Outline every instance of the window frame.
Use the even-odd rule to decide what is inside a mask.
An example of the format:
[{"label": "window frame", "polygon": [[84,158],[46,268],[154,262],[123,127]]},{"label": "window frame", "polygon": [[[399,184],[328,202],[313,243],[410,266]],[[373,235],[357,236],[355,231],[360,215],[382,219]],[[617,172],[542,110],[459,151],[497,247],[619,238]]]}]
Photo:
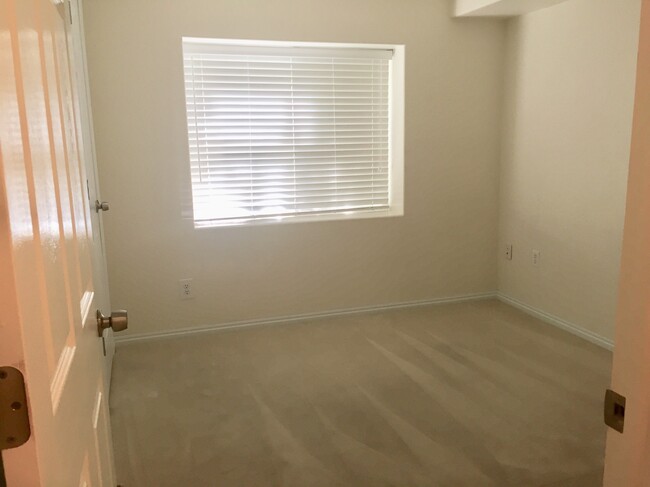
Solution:
[{"label": "window frame", "polygon": [[[222,47],[276,48],[287,49],[293,48],[340,49],[348,49],[393,50],[390,68],[389,89],[389,182],[389,207],[380,209],[340,210],[331,212],[274,216],[257,216],[238,219],[212,219],[196,220],[194,216],[194,201],[192,195],[192,218],[195,229],[234,226],[249,226],[283,223],[317,222],[395,217],[404,216],[404,152],[405,86],[405,46],[396,44],[339,43],[313,42],[270,41],[182,37],[182,45],[185,50],[185,43],[199,44],[214,45]],[[189,140],[187,140],[188,148],[187,168],[191,168],[189,157]],[[190,189],[193,195],[194,189],[190,179]],[[190,135],[185,124],[186,137]],[[183,92],[186,88],[183,81]]]}]

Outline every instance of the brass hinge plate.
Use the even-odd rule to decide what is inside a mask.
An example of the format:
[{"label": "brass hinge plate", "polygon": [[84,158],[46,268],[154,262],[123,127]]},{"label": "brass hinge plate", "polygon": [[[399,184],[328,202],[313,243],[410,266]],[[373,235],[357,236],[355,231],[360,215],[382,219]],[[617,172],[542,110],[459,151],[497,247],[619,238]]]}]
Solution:
[{"label": "brass hinge plate", "polygon": [[25,386],[23,375],[18,369],[11,367],[0,367],[0,450],[15,448],[27,442],[31,434]]},{"label": "brass hinge plate", "polygon": [[626,403],[626,398],[612,390],[608,389],[605,396],[604,411],[604,420],[606,425],[623,434],[624,428],[625,411]]}]

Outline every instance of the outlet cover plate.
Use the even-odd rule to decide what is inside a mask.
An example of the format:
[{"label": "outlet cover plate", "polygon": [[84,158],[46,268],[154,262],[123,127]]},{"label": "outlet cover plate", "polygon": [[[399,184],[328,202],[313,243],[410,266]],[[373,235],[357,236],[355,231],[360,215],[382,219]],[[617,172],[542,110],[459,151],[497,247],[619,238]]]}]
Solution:
[{"label": "outlet cover plate", "polygon": [[180,299],[185,300],[193,299],[194,297],[192,285],[193,285],[193,281],[190,277],[190,279],[183,279],[179,280],[179,293]]}]

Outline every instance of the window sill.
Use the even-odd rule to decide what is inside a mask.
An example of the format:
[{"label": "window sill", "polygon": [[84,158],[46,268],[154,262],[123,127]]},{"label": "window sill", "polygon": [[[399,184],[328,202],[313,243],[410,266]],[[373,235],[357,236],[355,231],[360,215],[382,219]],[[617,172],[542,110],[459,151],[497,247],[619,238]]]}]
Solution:
[{"label": "window sill", "polygon": [[390,209],[341,212],[277,217],[279,216],[249,218],[226,220],[222,219],[194,221],[194,229],[200,229],[220,227],[250,226],[311,222],[320,222],[379,218],[398,217],[403,216],[404,212],[402,208],[390,208]]}]

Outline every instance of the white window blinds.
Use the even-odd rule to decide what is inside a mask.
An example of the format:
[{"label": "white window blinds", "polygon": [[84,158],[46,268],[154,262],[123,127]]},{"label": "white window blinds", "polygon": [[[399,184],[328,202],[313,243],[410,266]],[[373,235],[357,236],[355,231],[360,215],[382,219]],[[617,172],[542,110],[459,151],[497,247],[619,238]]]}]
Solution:
[{"label": "white window blinds", "polygon": [[183,43],[188,133],[195,222],[235,222],[306,215],[388,209],[391,203],[390,178],[391,131],[390,116],[391,51],[384,49],[237,46],[184,39]]}]

